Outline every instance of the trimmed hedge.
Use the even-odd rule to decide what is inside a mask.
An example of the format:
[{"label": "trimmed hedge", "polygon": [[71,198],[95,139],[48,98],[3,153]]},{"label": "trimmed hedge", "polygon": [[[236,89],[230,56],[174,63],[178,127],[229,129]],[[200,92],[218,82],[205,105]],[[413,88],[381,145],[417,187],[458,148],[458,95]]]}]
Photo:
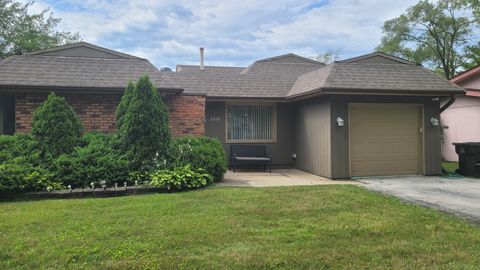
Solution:
[{"label": "trimmed hedge", "polygon": [[57,189],[61,189],[63,185],[59,182],[54,180],[53,174],[42,168],[37,166],[33,166],[21,158],[17,158],[9,163],[0,164],[0,193],[5,192],[9,193],[18,192],[34,191],[47,190],[48,188]]},{"label": "trimmed hedge", "polygon": [[71,153],[76,146],[78,145],[83,128],[79,119],[70,105],[66,102],[65,98],[57,96],[52,92],[44,103],[35,110],[33,118],[32,129],[32,135],[38,143],[37,146],[41,153],[42,157],[47,158],[54,158],[66,153]]},{"label": "trimmed hedge", "polygon": [[111,136],[98,133],[87,133],[82,139],[84,146],[75,148],[73,153],[61,155],[53,163],[53,169],[55,177],[63,182],[65,186],[71,185],[74,188],[90,187],[90,183],[93,182],[97,184],[101,181],[106,181],[107,186],[113,186],[116,181],[121,186],[128,178],[129,169],[127,161],[112,149],[111,145],[113,140]]},{"label": "trimmed hedge", "polygon": [[7,163],[11,162],[16,158],[21,157],[27,162],[35,166],[42,165],[44,161],[40,158],[40,151],[38,150],[37,143],[31,135],[27,134],[17,134],[15,135],[0,135],[0,163]]},{"label": "trimmed hedge", "polygon": [[29,135],[4,135],[0,137],[0,193],[7,193],[30,191],[36,191],[45,190],[48,188],[61,188],[62,184],[53,177],[53,174],[43,167],[36,141]]},{"label": "trimmed hedge", "polygon": [[171,152],[171,163],[169,167],[173,168],[176,167],[181,167],[191,163],[192,169],[196,170],[201,169],[213,176],[214,181],[222,180],[227,168],[226,157],[224,149],[218,139],[207,137],[201,137],[185,136],[173,140]]}]

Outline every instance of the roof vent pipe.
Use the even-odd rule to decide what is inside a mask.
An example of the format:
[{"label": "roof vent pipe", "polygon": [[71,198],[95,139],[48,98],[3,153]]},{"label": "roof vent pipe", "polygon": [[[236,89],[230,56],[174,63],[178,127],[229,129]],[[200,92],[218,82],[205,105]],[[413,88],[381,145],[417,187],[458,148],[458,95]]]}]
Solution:
[{"label": "roof vent pipe", "polygon": [[200,47],[200,69],[203,70],[204,70],[204,48],[202,47]]}]

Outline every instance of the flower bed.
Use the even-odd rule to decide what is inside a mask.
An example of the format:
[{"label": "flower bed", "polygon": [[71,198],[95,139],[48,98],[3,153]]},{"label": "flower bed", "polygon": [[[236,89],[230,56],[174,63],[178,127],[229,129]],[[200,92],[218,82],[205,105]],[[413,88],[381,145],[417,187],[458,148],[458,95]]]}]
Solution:
[{"label": "flower bed", "polygon": [[[69,198],[129,195],[132,191],[144,192],[158,190],[180,191],[201,188],[221,179],[226,171],[226,161],[224,149],[217,139],[202,137],[187,137],[172,139],[168,125],[168,112],[165,105],[147,76],[143,76],[135,85],[130,82],[117,110],[116,121],[118,132],[115,134],[85,133],[78,117],[64,98],[51,93],[46,101],[35,110],[31,134],[18,134],[11,136],[0,136],[0,199],[33,198]],[[134,188],[113,188],[118,181],[124,182]],[[150,187],[139,188],[136,183],[150,182]],[[99,190],[90,188],[99,185],[105,188]]]},{"label": "flower bed", "polygon": [[64,199],[87,198],[92,198],[113,197],[145,194],[161,192],[162,190],[159,188],[151,186],[133,186],[129,187],[109,188],[99,188],[91,189],[93,188],[80,189],[64,190],[42,191],[37,192],[15,193],[10,193],[0,195],[0,201],[18,201],[31,200],[54,199]]}]

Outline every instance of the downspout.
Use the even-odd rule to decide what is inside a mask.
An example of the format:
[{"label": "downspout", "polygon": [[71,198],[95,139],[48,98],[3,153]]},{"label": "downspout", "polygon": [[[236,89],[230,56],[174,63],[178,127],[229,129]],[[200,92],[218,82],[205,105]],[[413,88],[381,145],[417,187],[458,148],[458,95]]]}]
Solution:
[{"label": "downspout", "polygon": [[450,100],[440,108],[440,113],[442,113],[444,111],[455,102],[456,98],[455,95],[451,95]]}]

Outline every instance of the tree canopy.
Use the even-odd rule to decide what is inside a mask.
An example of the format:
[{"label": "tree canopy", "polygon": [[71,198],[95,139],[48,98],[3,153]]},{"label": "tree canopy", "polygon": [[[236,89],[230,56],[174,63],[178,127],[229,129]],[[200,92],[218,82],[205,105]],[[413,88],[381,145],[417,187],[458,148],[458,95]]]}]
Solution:
[{"label": "tree canopy", "polygon": [[61,19],[53,17],[53,13],[48,9],[36,14],[29,13],[29,8],[34,2],[29,2],[25,4],[14,0],[0,0],[0,60],[14,54],[20,54],[37,50],[66,44],[80,41],[80,37],[79,33],[74,33],[63,31],[58,31],[57,26]]},{"label": "tree canopy", "polygon": [[423,0],[415,5],[408,8],[405,13],[396,18],[385,21],[383,28],[384,35],[377,50],[404,58],[429,67],[450,79],[462,70],[480,62],[478,35],[480,34],[479,22],[480,12],[480,7],[477,0],[441,0],[435,1]]},{"label": "tree canopy", "polygon": [[318,55],[310,58],[312,59],[319,62],[326,64],[330,64],[336,61],[340,60],[340,55],[341,51],[340,49],[337,49],[333,50],[329,50],[324,53]]}]

